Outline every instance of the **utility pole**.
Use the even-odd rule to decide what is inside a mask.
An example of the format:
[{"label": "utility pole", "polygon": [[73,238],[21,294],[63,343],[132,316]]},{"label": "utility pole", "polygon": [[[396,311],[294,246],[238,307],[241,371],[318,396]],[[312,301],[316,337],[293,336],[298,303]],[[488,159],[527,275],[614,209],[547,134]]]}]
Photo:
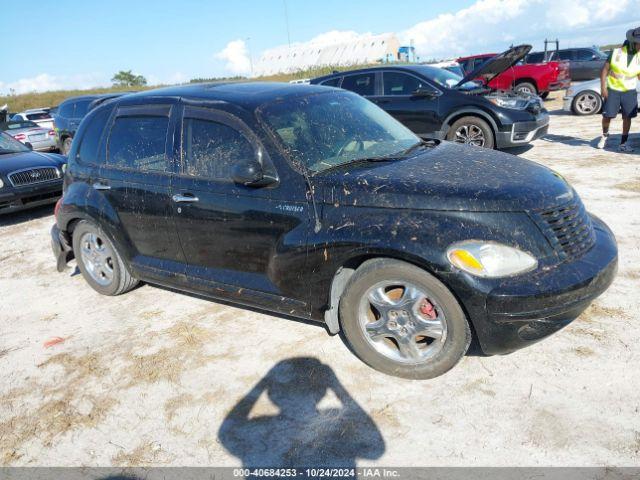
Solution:
[{"label": "utility pole", "polygon": [[247,47],[249,58],[250,63],[250,67],[251,77],[255,76],[254,75],[254,69],[253,64],[252,53],[250,43],[251,37],[247,37],[246,40]]}]

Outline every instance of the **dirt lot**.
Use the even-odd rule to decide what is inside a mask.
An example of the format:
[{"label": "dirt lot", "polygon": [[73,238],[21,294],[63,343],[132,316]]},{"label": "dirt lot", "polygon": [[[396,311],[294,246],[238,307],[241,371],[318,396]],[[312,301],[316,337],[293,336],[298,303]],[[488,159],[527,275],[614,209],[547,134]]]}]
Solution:
[{"label": "dirt lot", "polygon": [[[593,149],[599,119],[567,116],[559,111],[559,95],[549,106],[553,111],[551,134],[522,155],[558,170],[576,187],[588,208],[606,221],[617,235],[620,249],[620,272],[613,286],[574,323],[548,340],[506,357],[467,356],[451,373],[432,381],[412,382],[377,374],[355,358],[337,337],[329,337],[322,327],[247,311],[145,285],[122,297],[108,298],[93,292],[73,267],[58,275],[50,252],[48,231],[53,221],[51,207],[0,219],[0,465],[224,465],[296,463],[319,464],[472,466],[477,465],[640,465],[640,335],[638,289],[640,277],[640,134],[632,138],[637,154],[621,154]],[[60,336],[65,341],[45,349],[44,341]]]}]

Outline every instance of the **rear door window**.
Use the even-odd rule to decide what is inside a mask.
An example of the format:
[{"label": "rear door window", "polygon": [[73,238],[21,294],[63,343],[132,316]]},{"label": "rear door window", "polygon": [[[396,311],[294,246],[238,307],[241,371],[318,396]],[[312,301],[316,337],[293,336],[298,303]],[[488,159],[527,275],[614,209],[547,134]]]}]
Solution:
[{"label": "rear door window", "polygon": [[74,110],[74,102],[69,101],[69,102],[64,103],[59,106],[58,109],[57,115],[64,118],[73,118]]},{"label": "rear door window", "polygon": [[76,102],[75,107],[73,118],[83,118],[88,112],[89,106],[93,101],[93,99],[88,99],[84,100],[80,100]]},{"label": "rear door window", "polygon": [[590,61],[594,59],[594,55],[595,55],[593,51],[588,49],[578,49],[576,53],[576,60],[579,61]]},{"label": "rear door window", "polygon": [[157,116],[146,114],[118,116],[114,122],[110,133],[107,152],[107,166],[145,171],[164,172],[168,171],[166,151],[167,135],[169,120],[169,116]]},{"label": "rear door window", "polygon": [[206,178],[226,182],[232,182],[234,166],[241,162],[245,162],[255,158],[254,147],[243,133],[224,123],[210,119],[196,118],[185,118],[183,125],[183,174],[193,177]]},{"label": "rear door window", "polygon": [[370,96],[375,95],[375,73],[368,73],[364,74],[361,74],[345,76],[342,82],[341,88],[355,92],[363,96]]}]

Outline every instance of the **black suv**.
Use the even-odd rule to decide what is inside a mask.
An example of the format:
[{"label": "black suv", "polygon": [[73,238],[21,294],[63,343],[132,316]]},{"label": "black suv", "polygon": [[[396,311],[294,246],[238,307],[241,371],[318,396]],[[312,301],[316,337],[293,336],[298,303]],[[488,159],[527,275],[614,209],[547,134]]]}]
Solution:
[{"label": "black suv", "polygon": [[421,137],[443,139],[482,147],[502,149],[524,145],[548,133],[549,117],[538,96],[525,96],[504,92],[492,92],[471,80],[489,75],[497,75],[512,63],[499,63],[505,58],[497,56],[497,61],[490,60],[465,77],[444,69],[422,65],[386,66],[336,73],[311,80],[312,84],[338,87],[355,92],[374,102]]},{"label": "black suv", "polygon": [[592,48],[574,48],[555,50],[546,52],[537,52],[531,53],[525,58],[526,63],[542,63],[548,61],[569,61],[571,81],[584,81],[599,78],[602,69],[607,60],[607,55],[593,46]]},{"label": "black suv", "polygon": [[54,127],[56,132],[59,150],[63,155],[67,155],[71,148],[73,138],[81,121],[91,109],[100,103],[118,96],[122,94],[103,94],[101,95],[87,95],[69,98],[65,100],[58,106],[53,114],[54,122]]},{"label": "black suv", "polygon": [[63,198],[58,205],[51,239],[60,272],[74,255],[83,277],[97,291],[108,296],[124,293],[143,281],[324,323],[333,334],[342,329],[355,354],[370,365],[386,373],[411,378],[429,378],[450,370],[465,353],[474,334],[486,354],[507,353],[552,334],[576,318],[613,281],[617,264],[616,239],[604,223],[586,212],[576,192],[558,175],[541,165],[503,153],[439,141],[425,142],[372,103],[350,92],[326,87],[262,83],[180,86],[122,97],[97,107],[83,120],[70,153]]}]

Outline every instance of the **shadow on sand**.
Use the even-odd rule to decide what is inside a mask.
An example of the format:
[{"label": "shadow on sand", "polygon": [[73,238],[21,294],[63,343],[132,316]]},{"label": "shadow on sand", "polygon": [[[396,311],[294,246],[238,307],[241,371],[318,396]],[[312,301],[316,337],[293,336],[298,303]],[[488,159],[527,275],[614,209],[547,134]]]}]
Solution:
[{"label": "shadow on sand", "polygon": [[[268,466],[283,467],[332,467],[355,468],[357,459],[377,459],[385,452],[385,443],[379,430],[371,418],[349,394],[337,378],[332,369],[315,358],[300,357],[285,360],[278,363],[235,405],[220,427],[218,437],[226,449],[241,460],[244,467]],[[324,408],[319,404],[331,391],[334,401]],[[265,412],[261,404],[268,405],[269,400],[272,404],[271,411]]]}]

